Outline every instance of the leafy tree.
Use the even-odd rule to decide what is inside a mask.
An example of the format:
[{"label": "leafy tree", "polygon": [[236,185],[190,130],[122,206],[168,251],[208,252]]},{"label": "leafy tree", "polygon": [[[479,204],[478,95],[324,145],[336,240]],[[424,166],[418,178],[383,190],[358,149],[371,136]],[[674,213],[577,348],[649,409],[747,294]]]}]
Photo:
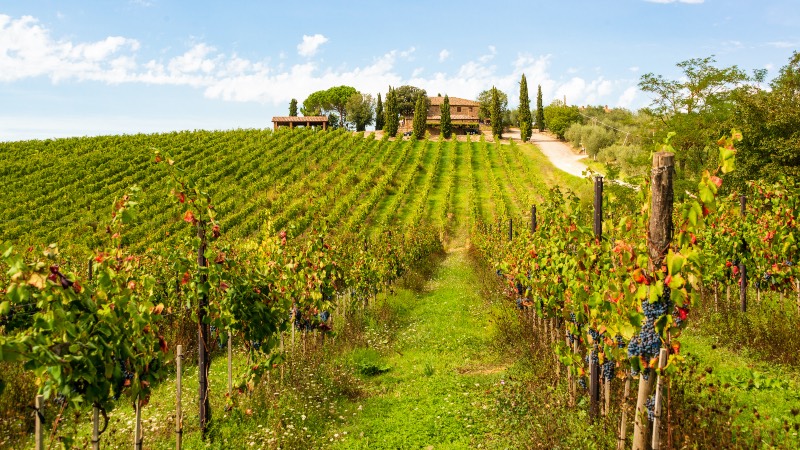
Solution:
[{"label": "leafy tree", "polygon": [[358,92],[354,87],[342,86],[332,87],[323,91],[317,91],[311,94],[304,102],[301,110],[304,115],[319,115],[323,112],[334,112],[337,114],[339,127],[344,127],[347,117],[346,104],[350,97]]},{"label": "leafy tree", "polygon": [[449,139],[451,135],[452,131],[452,126],[451,122],[450,109],[449,97],[445,94],[441,107],[440,126],[440,131],[445,139]]},{"label": "leafy tree", "polygon": [[383,130],[385,119],[384,114],[383,105],[380,92],[377,96],[377,104],[375,110],[375,130]]},{"label": "leafy tree", "polygon": [[542,92],[541,85],[538,85],[537,100],[537,106],[535,122],[540,132],[544,131],[546,124],[543,105]]},{"label": "leafy tree", "polygon": [[728,174],[734,184],[741,185],[747,179],[762,179],[776,180],[783,175],[800,177],[800,106],[800,52],[794,52],[787,65],[781,68],[779,75],[771,82],[769,90],[756,87],[741,88],[736,94],[735,125],[743,133],[743,140],[736,145],[738,152],[736,158],[737,170]]},{"label": "leafy tree", "polygon": [[347,102],[346,107],[348,121],[354,125],[357,131],[365,131],[366,127],[367,126],[372,124],[374,119],[374,103],[371,94],[354,93]]},{"label": "leafy tree", "polygon": [[523,73],[521,78],[520,85],[519,104],[517,116],[519,122],[521,139],[524,143],[529,140],[531,136],[532,120],[530,108],[530,102],[525,74]]},{"label": "leafy tree", "polygon": [[395,94],[395,90],[390,87],[386,97],[385,121],[384,126],[385,135],[394,136],[397,134],[399,127],[399,119],[397,110],[397,106]]},{"label": "leafy tree", "polygon": [[543,109],[543,114],[549,130],[555,134],[561,139],[564,139],[566,132],[572,123],[581,123],[582,119],[577,106],[566,106],[561,100],[556,100]]},{"label": "leafy tree", "polygon": [[493,137],[494,136],[496,140],[502,138],[503,127],[500,92],[493,86],[491,90],[491,102],[490,117]]},{"label": "leafy tree", "polygon": [[482,121],[491,117],[492,100],[493,90],[497,92],[500,100],[500,117],[502,117],[504,112],[507,108],[508,102],[508,98],[505,93],[493,87],[492,89],[486,90],[480,93],[477,100],[480,104],[479,111],[479,117]]},{"label": "leafy tree", "polygon": [[404,85],[395,89],[396,102],[397,112],[403,117],[408,117],[415,114],[416,104],[418,97],[421,95],[426,103],[426,108],[430,106],[426,91],[420,88],[408,85]]},{"label": "leafy tree", "polygon": [[757,72],[752,79],[736,66],[725,68],[718,68],[713,65],[715,61],[713,57],[691,59],[676,64],[682,71],[682,76],[676,80],[669,80],[660,75],[649,73],[641,77],[639,87],[642,91],[653,94],[653,99],[649,112],[662,121],[656,136],[660,141],[670,132],[676,132],[675,138],[670,142],[675,150],[677,174],[679,178],[692,179],[700,176],[704,169],[716,164],[716,142],[723,132],[728,132],[735,124],[732,96],[736,90],[750,81],[763,79],[763,72]]},{"label": "leafy tree", "polygon": [[298,107],[297,100],[293,98],[290,102],[289,109],[289,116],[297,116],[298,112]]},{"label": "leafy tree", "polygon": [[413,120],[413,134],[416,139],[422,139],[425,135],[427,115],[426,97],[423,95],[419,95],[416,102]]},{"label": "leafy tree", "polygon": [[304,101],[300,111],[305,116],[318,116],[322,114],[322,110],[325,109],[326,101],[326,91],[322,90],[314,92],[307,97]]}]

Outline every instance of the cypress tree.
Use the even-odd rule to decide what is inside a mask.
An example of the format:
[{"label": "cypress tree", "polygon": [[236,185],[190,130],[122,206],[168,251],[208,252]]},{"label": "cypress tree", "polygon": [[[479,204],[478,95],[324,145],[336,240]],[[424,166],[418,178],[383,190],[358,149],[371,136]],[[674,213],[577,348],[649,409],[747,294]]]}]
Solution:
[{"label": "cypress tree", "polygon": [[520,134],[522,142],[525,142],[529,140],[531,136],[532,120],[530,106],[530,102],[525,74],[523,72],[520,83],[520,92],[518,113],[518,117],[520,129]]},{"label": "cypress tree", "polygon": [[491,93],[491,100],[490,117],[492,132],[493,136],[497,139],[502,139],[502,121],[500,103],[500,98],[497,89],[493,85]]},{"label": "cypress tree", "polygon": [[541,133],[545,128],[545,122],[543,106],[541,84],[538,87],[537,99],[537,103],[536,122],[538,129]]},{"label": "cypress tree", "polygon": [[386,102],[384,126],[385,135],[394,136],[397,134],[399,126],[399,121],[397,113],[397,107],[395,94],[393,89],[390,87],[389,91],[386,96]]},{"label": "cypress tree", "polygon": [[446,93],[443,102],[441,106],[440,127],[440,131],[445,139],[449,139],[451,135],[452,131],[449,98]]},{"label": "cypress tree", "polygon": [[416,139],[421,139],[425,137],[426,124],[427,118],[427,107],[424,95],[418,95],[416,102],[413,121],[413,134]]},{"label": "cypress tree", "polygon": [[297,100],[293,98],[290,102],[289,109],[289,116],[297,116],[298,114],[298,105]]},{"label": "cypress tree", "polygon": [[383,106],[380,93],[378,93],[377,98],[376,108],[375,115],[376,113],[375,120],[375,130],[382,130],[384,126],[384,117]]}]

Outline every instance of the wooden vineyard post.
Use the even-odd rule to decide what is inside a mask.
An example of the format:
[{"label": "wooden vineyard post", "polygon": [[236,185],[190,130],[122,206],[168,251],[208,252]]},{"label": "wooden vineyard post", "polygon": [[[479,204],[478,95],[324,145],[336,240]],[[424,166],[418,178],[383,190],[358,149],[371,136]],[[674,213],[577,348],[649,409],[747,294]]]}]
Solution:
[{"label": "wooden vineyard post", "polygon": [[625,450],[626,439],[627,435],[627,412],[628,410],[627,401],[630,394],[631,377],[630,372],[626,374],[623,397],[621,404],[621,419],[618,440],[617,450]]},{"label": "wooden vineyard post", "polygon": [[[672,221],[673,207],[673,188],[674,154],[666,152],[660,152],[655,154],[653,158],[651,190],[651,214],[649,220],[648,240],[649,268],[650,273],[654,274],[661,269],[662,263],[672,241],[673,235],[673,225]],[[653,388],[655,378],[649,369],[643,368],[640,375],[636,408],[634,415],[634,427],[633,450],[647,450],[649,443],[650,425],[645,404]]]},{"label": "wooden vineyard post", "polygon": [[[551,330],[551,339],[553,347],[557,344],[558,340],[558,334],[559,326],[558,319],[554,317],[553,322],[553,326]],[[558,356],[555,352],[553,352],[554,360],[554,366],[556,370],[556,377],[557,383],[560,382],[560,364]]]},{"label": "wooden vineyard post", "polygon": [[228,377],[227,381],[228,393],[229,399],[232,398],[232,335],[230,331],[228,331],[227,352],[227,368],[228,374],[227,372]]},{"label": "wooden vineyard post", "polygon": [[176,441],[176,450],[181,450],[182,444],[182,403],[181,399],[182,387],[182,368],[183,350],[182,345],[177,345],[176,354],[176,421],[175,425]]},{"label": "wooden vineyard post", "polygon": [[35,450],[44,450],[43,429],[43,395],[37,395],[35,399],[35,409],[34,413],[35,419]]},{"label": "wooden vineyard post", "polygon": [[[198,379],[199,383],[199,415],[200,427],[203,440],[206,437],[207,425],[210,420],[210,403],[208,393],[208,375],[210,363],[209,352],[207,347],[209,331],[208,324],[204,323],[208,304],[208,299],[206,294],[201,292],[199,296],[198,309],[198,366],[199,374]],[[207,281],[207,276],[203,268],[207,267],[207,263],[205,255],[206,244],[205,229],[201,220],[197,226],[197,232],[200,243],[198,250],[197,261],[198,265],[201,269],[200,284],[205,285]]]},{"label": "wooden vineyard post", "polygon": [[[740,278],[739,282],[740,286],[740,304],[741,312],[746,312],[747,308],[747,282],[746,267],[743,261],[740,261],[739,268],[740,274]],[[746,196],[742,193],[740,196],[740,212],[743,219],[746,215]],[[742,236],[743,253],[747,251],[747,243]]]},{"label": "wooden vineyard post", "polygon": [[135,417],[134,440],[134,450],[142,450],[143,434],[141,424],[141,407],[138,395],[135,404]]},{"label": "wooden vineyard post", "polygon": [[[91,442],[93,450],[100,450],[99,437],[99,409],[97,405],[93,405],[92,424],[92,438]],[[87,269],[88,281],[91,282],[93,277],[93,259],[90,258],[87,265],[88,271]]]},{"label": "wooden vineyard post", "polygon": [[604,380],[603,382],[604,400],[604,404],[602,414],[605,418],[610,412],[611,394],[611,380]]},{"label": "wooden vineyard post", "polygon": [[535,205],[531,205],[531,223],[530,221],[531,228],[531,232],[532,234],[536,231],[537,227],[537,209]]},{"label": "wooden vineyard post", "polygon": [[[660,446],[660,420],[663,401],[662,394],[662,386],[663,378],[659,372],[656,385],[654,411],[654,415],[652,435],[652,450],[659,450]],[[668,353],[668,349],[662,348],[659,355],[659,369],[663,369],[667,365]]]},{"label": "wooden vineyard post", "polygon": [[[589,381],[590,409],[589,413],[590,421],[593,421],[599,414],[600,397],[599,390],[599,383],[600,375],[598,355],[599,349],[598,343],[593,343],[589,350],[590,354],[589,363],[589,371],[590,377]],[[603,196],[603,176],[596,176],[594,188],[594,203],[593,228],[595,237],[599,242],[602,238]],[[590,355],[595,351],[595,356]]]},{"label": "wooden vineyard post", "polygon": [[509,225],[508,238],[509,242],[513,240],[513,219],[511,218],[509,218]]}]

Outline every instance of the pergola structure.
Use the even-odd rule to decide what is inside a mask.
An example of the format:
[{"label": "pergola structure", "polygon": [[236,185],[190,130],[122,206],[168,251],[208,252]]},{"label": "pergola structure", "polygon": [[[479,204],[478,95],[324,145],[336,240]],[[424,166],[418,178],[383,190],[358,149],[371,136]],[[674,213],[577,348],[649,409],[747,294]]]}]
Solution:
[{"label": "pergola structure", "polygon": [[322,126],[323,130],[327,130],[328,116],[287,116],[283,117],[272,117],[273,129],[276,130],[281,126],[293,128],[296,126],[304,126],[309,127],[313,125]]}]

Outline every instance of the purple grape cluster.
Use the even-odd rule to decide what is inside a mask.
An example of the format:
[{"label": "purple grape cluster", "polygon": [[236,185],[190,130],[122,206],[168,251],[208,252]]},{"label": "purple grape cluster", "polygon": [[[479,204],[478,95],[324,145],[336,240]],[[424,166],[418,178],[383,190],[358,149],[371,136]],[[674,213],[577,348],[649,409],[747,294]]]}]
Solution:
[{"label": "purple grape cluster", "polygon": [[603,379],[607,382],[614,378],[616,363],[612,360],[606,360],[602,365],[602,375]]},{"label": "purple grape cluster", "polygon": [[649,396],[645,403],[645,405],[650,422],[653,422],[655,417],[655,409],[654,411],[655,403],[655,399],[654,395],[650,395],[652,396]]}]

